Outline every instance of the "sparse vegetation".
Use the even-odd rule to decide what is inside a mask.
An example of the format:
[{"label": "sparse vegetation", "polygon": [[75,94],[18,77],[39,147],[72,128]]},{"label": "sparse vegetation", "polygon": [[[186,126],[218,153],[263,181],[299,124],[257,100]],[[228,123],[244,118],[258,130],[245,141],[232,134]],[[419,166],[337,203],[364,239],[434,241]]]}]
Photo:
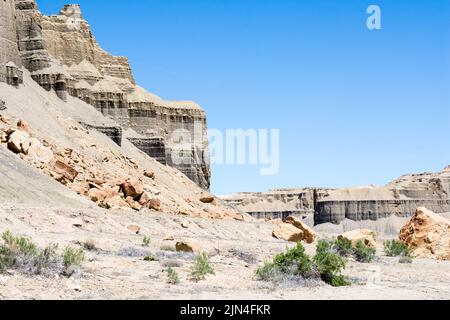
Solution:
[{"label": "sparse vegetation", "polygon": [[167,245],[165,244],[161,246],[160,249],[162,251],[175,252],[176,250],[175,246],[171,245]]},{"label": "sparse vegetation", "polygon": [[37,275],[52,276],[55,274],[62,274],[64,271],[65,256],[58,255],[58,246],[55,244],[51,244],[43,249],[34,244],[30,238],[15,236],[9,231],[5,231],[2,236],[3,243],[0,247],[0,272],[4,272],[9,269],[12,269],[28,275]]},{"label": "sparse vegetation", "polygon": [[353,248],[352,243],[349,239],[345,238],[338,238],[333,244],[333,248],[343,257],[348,257],[352,255],[353,253]]},{"label": "sparse vegetation", "polygon": [[200,281],[205,279],[207,275],[212,274],[214,274],[214,270],[210,263],[208,256],[206,253],[200,253],[196,258],[191,273],[191,277],[193,281]]},{"label": "sparse vegetation", "polygon": [[332,286],[337,287],[343,286],[347,286],[351,284],[347,278],[341,274],[341,270],[346,268],[346,260],[342,257],[340,255],[334,247],[332,242],[324,240],[318,242],[315,255],[313,258],[314,265],[319,273],[322,280]]},{"label": "sparse vegetation", "polygon": [[83,248],[88,251],[95,251],[97,250],[95,242],[93,239],[90,239],[86,240],[83,244]]},{"label": "sparse vegetation", "polygon": [[64,249],[63,257],[64,265],[66,269],[66,270],[80,266],[83,261],[84,261],[85,257],[85,255],[83,249],[79,248],[75,248],[68,246]]},{"label": "sparse vegetation", "polygon": [[144,236],[143,241],[143,246],[148,247],[150,246],[151,242],[151,238],[147,236]]},{"label": "sparse vegetation", "polygon": [[399,261],[400,264],[411,264],[413,263],[413,259],[412,256],[403,255],[405,256],[400,256]]},{"label": "sparse vegetation", "polygon": [[366,245],[362,240],[359,240],[353,249],[353,255],[354,257],[358,262],[369,263],[373,260],[376,254],[376,248],[371,247]]},{"label": "sparse vegetation", "polygon": [[180,283],[179,277],[177,272],[172,267],[168,267],[166,270],[167,274],[167,281],[169,284],[176,285]]},{"label": "sparse vegetation", "polygon": [[387,256],[392,257],[398,257],[400,256],[411,257],[411,253],[410,250],[407,245],[400,241],[396,240],[392,240],[388,241],[384,241],[384,250]]},{"label": "sparse vegetation", "polygon": [[149,250],[144,250],[143,248],[139,247],[124,247],[126,248],[121,248],[117,253],[118,256],[127,257],[145,257],[150,255],[150,254]]},{"label": "sparse vegetation", "polygon": [[316,255],[311,259],[305,252],[303,245],[299,243],[293,248],[288,250],[284,253],[279,254],[274,258],[272,263],[266,262],[263,267],[256,270],[256,277],[260,280],[278,282],[288,278],[292,280],[293,277],[299,280],[310,279],[315,279],[319,278],[329,284],[335,286],[342,286],[350,284],[348,280],[339,272],[346,267],[345,259],[341,257],[333,246],[333,242],[324,241],[320,241],[317,245]]}]

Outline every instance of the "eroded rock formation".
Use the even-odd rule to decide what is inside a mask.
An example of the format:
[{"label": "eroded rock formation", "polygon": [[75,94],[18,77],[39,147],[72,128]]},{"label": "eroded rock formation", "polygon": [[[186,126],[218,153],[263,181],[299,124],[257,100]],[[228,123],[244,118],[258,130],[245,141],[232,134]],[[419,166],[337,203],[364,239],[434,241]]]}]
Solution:
[{"label": "eroded rock formation", "polygon": [[[44,88],[49,91],[53,90],[64,101],[69,95],[79,98],[113,119],[123,128],[122,134],[139,148],[162,163],[177,168],[204,189],[210,189],[210,170],[206,118],[205,111],[192,101],[166,101],[137,86],[127,57],[114,56],[101,49],[94,36],[88,23],[84,19],[79,5],[65,5],[58,15],[46,16],[39,12],[35,0],[5,0],[0,3],[0,42],[0,81],[15,85],[22,83],[22,65],[31,72],[32,78]],[[113,138],[116,143],[120,143],[118,130],[111,128],[97,128]]]},{"label": "eroded rock formation", "polygon": [[410,217],[415,211],[417,207],[425,206],[438,213],[450,212],[450,171],[448,167],[441,172],[405,175],[383,187],[370,186],[345,189],[308,189],[278,190],[262,193],[241,193],[223,197],[228,204],[257,218],[270,219],[285,219],[291,214],[310,222],[312,214],[315,225],[329,222],[338,224],[347,219],[356,221],[365,220],[376,220],[394,215],[401,217]]}]

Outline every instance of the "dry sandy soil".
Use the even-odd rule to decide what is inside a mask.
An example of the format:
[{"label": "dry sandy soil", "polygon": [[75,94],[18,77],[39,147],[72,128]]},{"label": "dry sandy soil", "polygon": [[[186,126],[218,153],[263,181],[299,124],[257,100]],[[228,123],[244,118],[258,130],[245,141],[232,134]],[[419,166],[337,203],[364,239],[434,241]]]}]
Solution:
[{"label": "dry sandy soil", "polygon": [[[258,222],[242,222],[183,217],[161,214],[142,215],[129,212],[113,212],[95,208],[75,210],[21,207],[3,205],[0,209],[0,232],[8,229],[18,234],[29,236],[41,246],[52,243],[77,245],[90,239],[94,240],[97,251],[87,252],[87,258],[79,272],[70,278],[59,276],[48,278],[36,276],[26,276],[16,273],[0,276],[0,299],[7,299],[450,299],[450,263],[416,258],[412,264],[399,264],[398,259],[385,257],[379,245],[376,262],[369,264],[350,262],[345,273],[353,278],[355,285],[343,288],[333,288],[327,285],[299,286],[292,283],[285,283],[278,287],[254,279],[253,275],[258,266],[286,248],[288,243],[271,238],[272,225]],[[193,256],[160,250],[162,245],[174,245],[174,241],[163,241],[169,234],[176,240],[195,240],[210,254],[215,274],[198,283],[189,280],[190,269],[193,263]],[[179,265],[176,269],[180,276],[180,285],[169,285],[164,271],[166,263],[175,263]],[[132,223],[136,223],[143,227],[139,236],[126,229]],[[146,262],[143,258],[149,252],[157,255],[160,261]],[[151,238],[151,245],[145,248],[142,244],[144,234]],[[120,252],[136,252],[136,257],[123,257]],[[312,253],[315,247],[307,245],[307,251]],[[320,232],[322,238],[331,235]],[[83,226],[75,228],[74,224]]]}]

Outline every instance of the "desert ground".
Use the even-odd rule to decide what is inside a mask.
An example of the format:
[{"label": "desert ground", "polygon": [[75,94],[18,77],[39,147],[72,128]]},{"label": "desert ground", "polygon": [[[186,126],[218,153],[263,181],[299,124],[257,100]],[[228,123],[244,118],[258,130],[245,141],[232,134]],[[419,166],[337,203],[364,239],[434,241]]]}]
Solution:
[{"label": "desert ground", "polygon": [[[255,280],[254,275],[256,268],[292,244],[272,238],[273,224],[261,222],[244,222],[173,216],[165,214],[141,215],[123,211],[113,212],[95,208],[75,210],[1,205],[0,212],[0,231],[10,230],[14,233],[30,237],[42,247],[50,243],[81,245],[89,239],[95,244],[96,250],[86,252],[86,259],[80,270],[69,278],[58,275],[52,277],[28,276],[12,271],[0,276],[0,299],[209,299],[373,299],[450,299],[450,262],[415,258],[413,264],[399,264],[398,259],[384,256],[382,245],[378,244],[377,257],[373,263],[367,264],[350,261],[344,273],[350,276],[354,283],[351,287],[334,288],[325,284],[309,284],[283,283],[275,285]],[[197,283],[188,279],[195,255],[162,250],[175,244],[179,240],[191,240],[196,242],[210,255],[215,274]],[[179,285],[168,285],[165,270],[167,265],[173,265],[179,274],[181,280]],[[138,224],[141,228],[139,236],[127,229],[130,224]],[[160,261],[148,262],[143,258],[150,253],[156,255]],[[147,247],[143,246],[143,235],[150,237],[152,243]],[[333,233],[318,232],[321,238],[331,237]],[[314,252],[314,245],[305,245],[309,253]],[[327,227],[321,226],[320,231]]]}]

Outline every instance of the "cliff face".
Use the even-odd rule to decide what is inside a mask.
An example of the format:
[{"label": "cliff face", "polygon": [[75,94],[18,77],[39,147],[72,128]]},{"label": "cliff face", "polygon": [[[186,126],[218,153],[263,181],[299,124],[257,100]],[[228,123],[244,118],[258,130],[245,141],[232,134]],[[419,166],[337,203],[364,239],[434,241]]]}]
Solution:
[{"label": "cliff face", "polygon": [[448,167],[441,172],[405,175],[383,187],[376,187],[372,186],[343,189],[311,189],[281,190],[262,193],[244,193],[223,197],[227,203],[258,218],[285,218],[291,214],[306,218],[310,215],[314,215],[314,224],[320,224],[329,222],[338,224],[347,219],[356,221],[363,220],[376,220],[394,215],[400,217],[410,217],[418,207],[426,207],[435,212],[441,213],[450,212],[450,171]]},{"label": "cliff face", "polygon": [[210,170],[207,134],[206,114],[196,103],[188,101],[166,101],[137,86],[127,58],[114,56],[101,49],[94,36],[78,5],[65,5],[59,15],[45,16],[38,11],[35,0],[8,0],[0,3],[1,7],[2,26],[0,36],[1,45],[0,58],[0,81],[17,85],[22,81],[21,68],[22,63],[31,73],[32,78],[48,91],[54,90],[62,100],[67,100],[68,95],[78,98],[91,105],[105,115],[114,119],[122,128],[97,128],[101,131],[114,133],[114,141],[120,144],[122,138],[128,139],[143,151],[164,164],[177,168],[205,190],[210,188]]}]

